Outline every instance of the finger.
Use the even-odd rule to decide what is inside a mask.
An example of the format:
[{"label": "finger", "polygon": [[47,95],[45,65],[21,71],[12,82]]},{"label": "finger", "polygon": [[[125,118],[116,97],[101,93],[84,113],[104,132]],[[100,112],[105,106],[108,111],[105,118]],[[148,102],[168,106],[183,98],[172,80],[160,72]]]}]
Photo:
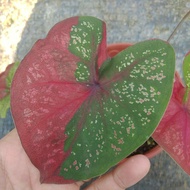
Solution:
[{"label": "finger", "polygon": [[66,185],[58,184],[43,184],[38,188],[36,189],[39,190],[79,190],[80,186],[79,186],[76,184],[64,184]]},{"label": "finger", "polygon": [[103,176],[97,180],[86,189],[87,190],[102,190],[106,189],[113,190],[123,190],[133,185],[139,181],[148,173],[150,166],[150,162],[147,157],[146,157],[142,155],[137,155],[127,159],[111,172]]}]

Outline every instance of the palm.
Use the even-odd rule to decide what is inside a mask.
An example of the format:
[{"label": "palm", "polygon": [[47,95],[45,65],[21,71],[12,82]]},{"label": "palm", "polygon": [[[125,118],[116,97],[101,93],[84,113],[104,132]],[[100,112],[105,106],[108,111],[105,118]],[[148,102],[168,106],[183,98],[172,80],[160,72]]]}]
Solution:
[{"label": "palm", "polygon": [[[0,189],[9,190],[17,189],[22,190],[79,190],[80,186],[84,182],[79,182],[72,184],[65,185],[45,184],[41,184],[39,180],[40,176],[38,169],[31,163],[22,146],[16,130],[15,129],[0,141]],[[141,166],[139,174],[137,177],[131,176],[132,181],[129,177],[125,178],[130,175],[126,175],[126,170],[130,174],[130,173],[134,174],[133,170],[137,168],[133,168],[130,172],[129,167],[133,166],[129,162],[130,158],[125,164],[125,162],[121,165],[116,170],[109,174],[107,174],[95,182],[95,183],[88,187],[88,189],[95,189],[95,185],[99,189],[116,189],[120,190],[133,184],[140,180],[147,172],[149,168],[149,163],[145,157],[140,157],[140,163],[136,163],[140,166]]]},{"label": "palm", "polygon": [[79,186],[77,184],[67,185],[54,185],[40,184],[39,178],[40,176],[39,172],[32,164],[24,151],[22,147],[18,136],[16,130],[13,130],[12,132],[3,139],[3,146],[0,146],[1,150],[0,149],[1,157],[2,171],[0,171],[0,180],[2,180],[2,185],[4,180],[5,182],[6,180],[6,185],[7,186],[2,189],[12,190],[14,186],[18,185],[17,189],[24,190],[40,190],[38,189],[48,190],[52,189],[59,190],[78,190]]}]

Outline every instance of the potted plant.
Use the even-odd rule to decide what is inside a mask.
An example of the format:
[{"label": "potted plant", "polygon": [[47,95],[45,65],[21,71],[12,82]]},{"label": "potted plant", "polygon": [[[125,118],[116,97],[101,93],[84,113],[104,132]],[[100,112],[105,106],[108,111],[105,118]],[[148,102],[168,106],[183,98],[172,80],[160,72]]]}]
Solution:
[{"label": "potted plant", "polygon": [[39,170],[41,174],[41,182],[48,183],[70,183],[74,181],[83,180],[100,175],[129,155],[148,139],[156,129],[155,135],[159,131],[163,132],[158,125],[163,116],[168,105],[173,91],[175,67],[175,54],[171,45],[167,42],[157,39],[149,40],[135,44],[127,48],[120,49],[121,52],[114,56],[112,51],[108,54],[110,46],[106,48],[106,28],[104,22],[94,17],[86,17],[82,16],[67,19],[55,25],[50,31],[45,39],[37,41],[31,50],[22,61],[14,75],[11,87],[11,109],[14,121],[23,146],[25,150],[32,162]]}]

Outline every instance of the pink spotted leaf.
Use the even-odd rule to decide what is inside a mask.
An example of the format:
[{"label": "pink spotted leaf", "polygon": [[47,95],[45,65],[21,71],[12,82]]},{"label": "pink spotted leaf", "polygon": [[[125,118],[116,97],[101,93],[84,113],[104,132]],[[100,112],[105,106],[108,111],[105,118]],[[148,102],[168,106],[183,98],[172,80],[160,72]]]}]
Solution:
[{"label": "pink spotted leaf", "polygon": [[170,101],[169,105],[163,118],[153,135],[154,140],[181,166],[184,171],[190,175],[190,53],[184,59],[183,69],[185,84],[185,86],[180,78],[179,74],[176,73],[175,81],[174,86],[172,97]]}]

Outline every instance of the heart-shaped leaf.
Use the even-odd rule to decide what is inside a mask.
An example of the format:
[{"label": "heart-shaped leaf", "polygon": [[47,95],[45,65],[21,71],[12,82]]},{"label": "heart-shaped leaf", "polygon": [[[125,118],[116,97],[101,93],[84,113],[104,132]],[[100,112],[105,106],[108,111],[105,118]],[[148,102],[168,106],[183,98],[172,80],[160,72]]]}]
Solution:
[{"label": "heart-shaped leaf", "polygon": [[185,57],[183,66],[184,78],[186,83],[186,87],[181,80],[179,74],[176,74],[174,88],[171,100],[162,120],[153,135],[154,140],[180,165],[183,169],[185,171],[190,175],[190,53]]},{"label": "heart-shaped leaf", "polygon": [[79,180],[84,180],[101,174],[105,172],[136,149],[148,139],[158,124],[165,110],[171,95],[175,65],[175,57],[173,49],[168,43],[160,40],[152,40],[139,43],[126,49],[112,58],[107,55],[106,46],[106,32],[105,23],[100,20],[93,17],[73,17],[59,23],[52,28],[45,39],[37,42],[21,63],[15,75],[12,86],[11,93],[11,105],[13,117],[24,148],[34,165],[40,170],[42,182],[51,183],[67,183]]}]

